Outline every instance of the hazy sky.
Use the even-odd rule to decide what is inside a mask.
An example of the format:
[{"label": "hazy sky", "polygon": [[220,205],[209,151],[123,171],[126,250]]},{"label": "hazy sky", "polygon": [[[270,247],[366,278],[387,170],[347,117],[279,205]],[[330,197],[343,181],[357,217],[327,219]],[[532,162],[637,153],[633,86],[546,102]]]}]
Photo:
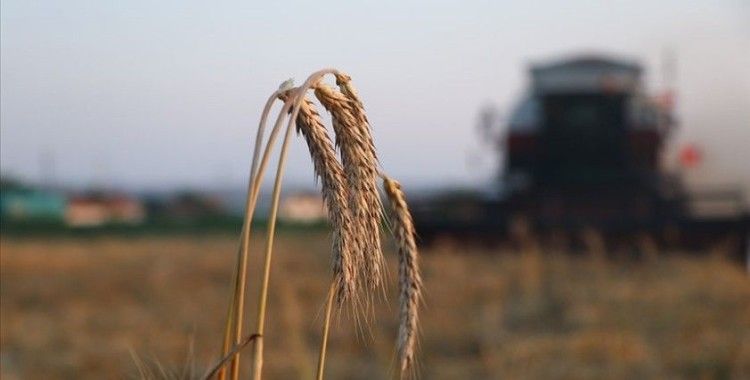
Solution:
[{"label": "hazy sky", "polygon": [[[525,84],[525,64],[571,52],[605,51],[640,60],[649,71],[649,84],[658,85],[661,53],[668,46],[677,54],[677,83],[681,128],[678,141],[702,141],[707,159],[701,172],[713,180],[750,182],[750,32],[750,3],[746,1],[552,1],[360,2],[322,2],[64,1],[3,0],[1,12],[1,171],[36,180],[50,167],[58,182],[80,184],[94,183],[135,187],[203,186],[207,184],[238,185],[245,181],[254,131],[263,101],[283,80],[294,76],[299,84],[309,72],[333,65],[350,73],[364,98],[385,169],[409,183],[424,184],[448,181],[454,184],[475,184],[491,178],[493,165],[470,165],[470,158],[482,155],[473,129],[478,108],[489,101],[507,111]],[[292,183],[310,183],[312,176],[302,140],[296,140],[287,178]]]}]

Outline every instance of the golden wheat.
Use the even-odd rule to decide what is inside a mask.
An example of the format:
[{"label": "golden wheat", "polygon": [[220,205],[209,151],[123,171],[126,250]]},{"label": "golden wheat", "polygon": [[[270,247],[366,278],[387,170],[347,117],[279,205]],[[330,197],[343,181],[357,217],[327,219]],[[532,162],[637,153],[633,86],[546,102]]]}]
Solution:
[{"label": "golden wheat", "polygon": [[360,277],[365,288],[373,289],[379,287],[382,283],[383,260],[379,230],[382,217],[382,208],[377,188],[377,171],[378,163],[369,126],[367,123],[363,108],[358,105],[358,98],[353,99],[325,84],[320,83],[314,87],[316,96],[324,107],[331,113],[336,134],[336,141],[341,153],[342,162],[349,186],[349,203],[356,226],[360,251],[356,257],[363,262],[358,266],[362,272]]},{"label": "golden wheat", "polygon": [[353,294],[356,288],[355,278],[356,274],[351,252],[355,250],[357,242],[349,210],[345,175],[341,165],[336,158],[336,154],[324,124],[313,103],[310,99],[304,98],[300,105],[300,111],[296,121],[297,130],[306,140],[316,175],[321,181],[322,193],[333,229],[333,268],[335,279],[337,283],[337,296],[340,303]]},{"label": "golden wheat", "polygon": [[[348,75],[331,69],[314,72],[300,87],[292,88],[288,80],[271,96],[284,102],[259,161],[263,135],[272,99],[267,103],[259,124],[252,164],[241,247],[234,279],[234,289],[226,324],[222,360],[215,371],[221,379],[228,373],[235,379],[239,376],[242,324],[251,224],[261,185],[273,146],[286,116],[290,115],[281,148],[275,176],[258,301],[256,327],[253,340],[252,378],[259,380],[262,372],[265,319],[276,222],[285,163],[293,126],[306,141],[316,176],[321,181],[321,191],[333,230],[332,250],[334,275],[326,302],[326,310],[317,371],[317,379],[323,379],[326,349],[334,298],[341,304],[350,299],[357,315],[358,297],[363,296],[366,302],[372,299],[372,291],[382,285],[383,263],[380,235],[381,220],[383,215],[377,181],[379,173],[378,161],[368,120],[361,100]],[[386,189],[393,206],[395,233],[400,255],[401,319],[398,344],[401,357],[401,375],[412,367],[418,320],[417,315],[421,289],[413,225],[403,193],[396,182],[388,179]],[[333,127],[341,157],[339,161],[325,125],[314,104],[305,94],[311,89],[332,116]],[[328,74],[334,74],[340,92],[322,83],[322,77]],[[231,366],[224,370],[223,365],[231,356]],[[235,342],[234,349],[228,345],[231,341]]]},{"label": "golden wheat", "polygon": [[386,194],[391,206],[391,224],[399,255],[399,272],[400,302],[399,315],[400,319],[397,344],[399,355],[401,376],[405,377],[413,367],[414,355],[418,331],[418,314],[422,288],[422,281],[419,268],[418,255],[415,239],[415,229],[402,188],[398,182],[383,175],[383,184]]}]

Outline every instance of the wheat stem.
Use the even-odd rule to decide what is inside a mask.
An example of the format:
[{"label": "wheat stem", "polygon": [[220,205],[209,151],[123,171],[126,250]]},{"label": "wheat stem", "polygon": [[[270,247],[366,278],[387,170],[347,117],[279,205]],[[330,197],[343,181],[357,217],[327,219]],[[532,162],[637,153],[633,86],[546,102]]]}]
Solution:
[{"label": "wheat stem", "polygon": [[[303,85],[291,92],[292,96],[285,102],[271,135],[273,136],[277,133],[284,116],[288,113],[292,104],[294,105],[280,152],[272,198],[272,207],[269,214],[268,227],[263,274],[258,304],[257,327],[255,332],[262,336],[254,342],[253,349],[253,358],[252,375],[254,380],[260,380],[262,371],[263,357],[263,336],[265,322],[265,318],[273,245],[281,186],[281,182],[291,133],[300,110],[300,105],[303,100],[305,92],[325,74],[335,72],[328,69],[324,69],[312,74]],[[257,173],[260,179],[268,161],[271,144],[271,136]],[[253,204],[257,201],[260,185],[260,180],[255,181]]]},{"label": "wheat stem", "polygon": [[[225,325],[221,357],[225,357],[229,352],[232,343],[233,331],[236,327],[234,317],[237,304],[238,289],[239,285],[240,269],[243,264],[243,251],[239,248],[237,258],[237,262],[233,279],[233,289],[232,298],[229,305]],[[252,159],[251,165],[251,169],[248,182],[248,199],[251,197],[253,184],[256,180],[257,164],[268,116],[273,105],[278,98],[280,93],[283,92],[281,88],[270,95],[263,109],[257,130]],[[224,365],[218,374],[218,380],[224,380],[226,377],[226,368]],[[246,229],[245,225],[250,223],[246,218],[243,222],[242,232]],[[244,234],[240,239],[244,241]]]},{"label": "wheat stem", "polygon": [[[285,102],[270,134],[260,164],[256,167],[257,162],[255,158],[256,154],[254,152],[254,163],[251,169],[252,178],[250,178],[248,196],[246,202],[246,211],[243,225],[241,249],[240,254],[240,262],[238,266],[238,278],[234,301],[235,305],[234,310],[234,335],[235,345],[240,342],[242,335],[242,329],[244,314],[244,310],[245,292],[247,280],[247,264],[249,253],[250,235],[252,222],[264,174],[271,155],[271,151],[286,114],[291,106],[291,102]],[[233,357],[231,367],[232,379],[237,380],[239,376],[240,355],[239,352]],[[264,121],[259,127],[259,137],[260,137],[265,124]],[[273,94],[278,97],[279,93],[278,91]],[[256,147],[259,147],[257,140]]]},{"label": "wheat stem", "polygon": [[283,175],[288,149],[291,134],[300,110],[300,105],[304,98],[304,94],[313,82],[311,76],[300,88],[296,89],[290,101],[285,102],[281,117],[288,111],[290,105],[294,103],[294,108],[289,119],[284,139],[282,143],[275,179],[272,197],[272,206],[269,215],[263,274],[260,293],[258,303],[257,326],[256,331],[261,337],[254,342],[252,376],[253,380],[260,380],[262,371],[263,359],[263,338],[265,323],[265,318],[270,276],[270,272],[273,250],[274,237]]},{"label": "wheat stem", "polygon": [[327,348],[330,324],[332,311],[336,290],[336,285],[333,281],[329,290],[326,305],[325,316],[318,361],[316,380],[321,380],[323,379]]},{"label": "wheat stem", "polygon": [[282,146],[279,158],[272,197],[272,205],[268,220],[266,247],[265,249],[262,282],[259,296],[256,333],[261,336],[254,341],[252,376],[253,380],[260,380],[263,361],[263,336],[265,324],[265,318],[270,278],[270,270],[271,266],[276,223],[278,210],[281,186],[291,132],[291,127],[288,127]]},{"label": "wheat stem", "polygon": [[[228,355],[231,347],[232,337],[232,332],[234,329],[234,321],[233,317],[236,304],[236,297],[234,293],[228,307],[224,331],[224,337],[222,346],[221,357],[223,358]],[[218,380],[226,380],[226,366],[221,366],[217,376]],[[237,269],[233,278],[233,288],[236,289],[237,287],[239,268],[239,251],[238,254],[238,258]]]}]

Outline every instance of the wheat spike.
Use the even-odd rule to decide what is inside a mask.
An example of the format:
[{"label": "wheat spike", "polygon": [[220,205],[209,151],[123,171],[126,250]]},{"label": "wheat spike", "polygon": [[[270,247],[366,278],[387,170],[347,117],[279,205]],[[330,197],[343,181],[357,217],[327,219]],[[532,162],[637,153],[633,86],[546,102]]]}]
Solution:
[{"label": "wheat spike", "polygon": [[341,72],[335,72],[336,83],[339,87],[342,94],[350,101],[349,104],[352,115],[357,119],[357,130],[360,135],[368,151],[368,155],[374,162],[377,167],[377,155],[371,131],[370,125],[365,112],[363,104],[356,89],[353,85],[349,76]]},{"label": "wheat spike", "polygon": [[349,205],[356,228],[359,251],[355,257],[360,263],[355,266],[363,271],[361,278],[364,286],[370,288],[379,287],[382,283],[382,274],[383,262],[380,237],[380,222],[382,218],[382,209],[377,189],[377,159],[370,131],[363,108],[358,105],[356,100],[351,99],[345,94],[319,82],[314,88],[316,96],[324,107],[331,113],[336,134],[336,143],[341,153],[342,162],[349,188]]},{"label": "wheat spike", "polygon": [[303,135],[306,141],[314,166],[315,175],[321,180],[322,193],[333,229],[333,268],[337,289],[339,303],[355,293],[356,286],[356,272],[352,258],[352,252],[356,250],[356,242],[348,204],[348,194],[344,172],[342,167],[338,160],[325,126],[313,102],[305,96],[301,101],[299,114],[296,121],[297,132]]},{"label": "wheat spike", "polygon": [[402,378],[406,376],[413,367],[415,350],[418,328],[418,310],[421,299],[422,282],[419,267],[414,225],[404,194],[399,183],[396,181],[384,176],[383,185],[391,207],[391,226],[398,250],[399,260],[399,275],[400,299],[399,316],[400,322],[397,343],[400,362],[400,369]]}]

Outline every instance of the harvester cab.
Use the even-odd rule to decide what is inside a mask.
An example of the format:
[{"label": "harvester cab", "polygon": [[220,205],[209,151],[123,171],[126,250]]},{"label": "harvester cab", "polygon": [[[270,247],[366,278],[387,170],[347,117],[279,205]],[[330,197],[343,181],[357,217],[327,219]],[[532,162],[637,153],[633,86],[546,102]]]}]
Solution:
[{"label": "harvester cab", "polygon": [[646,93],[642,80],[642,69],[637,63],[600,56],[577,56],[570,58],[531,66],[529,85],[510,115],[504,134],[497,144],[503,158],[494,197],[437,197],[417,205],[415,215],[418,229],[425,243],[439,237],[484,243],[502,241],[510,237],[517,219],[523,220],[535,233],[563,232],[577,237],[583,231],[596,231],[604,241],[628,242],[647,235],[655,245],[678,245],[682,248],[703,249],[707,245],[729,239],[737,246],[734,252],[743,256],[747,246],[748,214],[744,204],[731,216],[702,218],[690,213],[691,196],[678,176],[666,172],[662,166],[665,145],[675,126],[671,103]]},{"label": "harvester cab", "polygon": [[680,184],[662,172],[659,165],[665,140],[673,127],[671,113],[643,92],[640,67],[634,63],[590,56],[532,66],[530,87],[511,117],[506,135],[501,145],[506,154],[500,185],[518,213],[522,213],[540,223],[577,227],[584,225],[629,224],[651,220],[677,206],[679,200],[674,198],[682,193]]}]

